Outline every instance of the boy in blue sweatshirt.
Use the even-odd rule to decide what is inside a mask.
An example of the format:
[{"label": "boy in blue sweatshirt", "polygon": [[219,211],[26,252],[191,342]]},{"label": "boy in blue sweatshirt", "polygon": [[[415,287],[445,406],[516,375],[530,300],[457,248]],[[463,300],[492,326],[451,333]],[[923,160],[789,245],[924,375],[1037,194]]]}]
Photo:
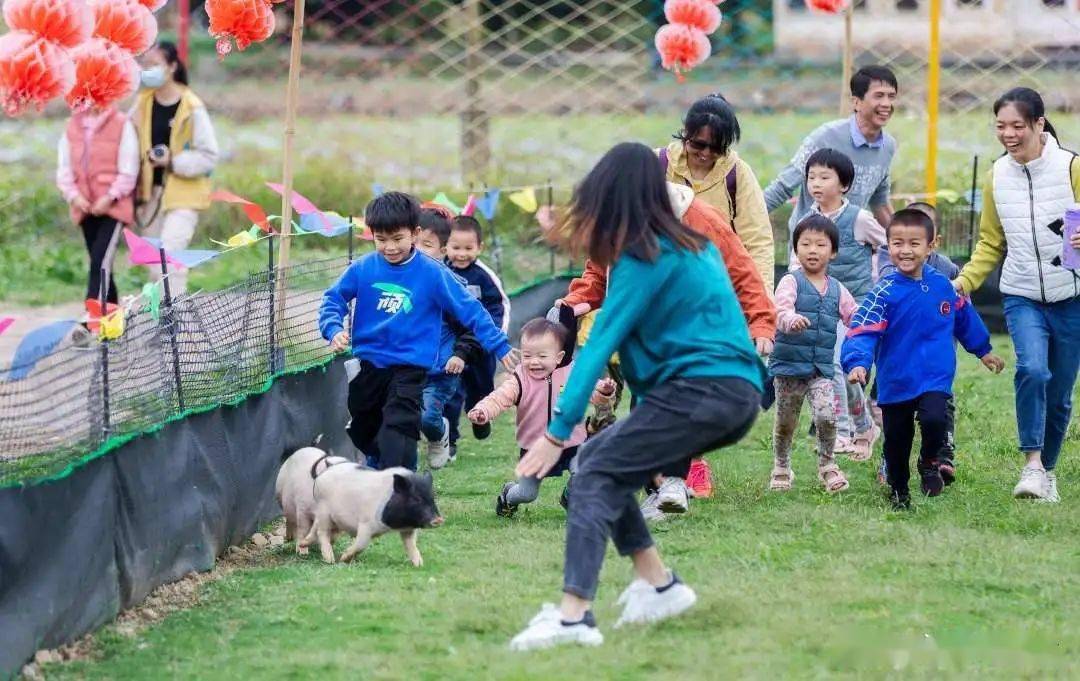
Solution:
[{"label": "boy in blue sweatshirt", "polygon": [[[512,371],[515,356],[505,335],[493,324],[488,314],[446,267],[419,252],[415,247],[419,234],[420,206],[414,197],[400,192],[389,192],[374,199],[365,210],[365,220],[373,234],[376,250],[353,263],[323,296],[319,318],[320,332],[336,352],[350,347],[354,356],[362,361],[359,373],[349,382],[348,407],[352,419],[347,430],[354,445],[364,453],[376,453],[378,468],[400,466],[416,469],[422,393],[428,374],[438,359],[445,313],[473,332],[484,349],[497,357]],[[350,301],[355,301],[351,333],[343,328]]]},{"label": "boy in blue sweatshirt", "polygon": [[[495,325],[506,333],[510,319],[510,303],[499,278],[493,270],[477,258],[483,251],[482,229],[478,221],[471,216],[459,215],[452,220],[450,236],[446,244],[447,261],[453,272],[466,281],[466,287],[481,303],[490,315]],[[463,409],[467,412],[494,390],[495,358],[488,352],[468,366],[461,375],[461,385],[455,398],[447,407],[446,415],[449,421],[451,430],[450,441],[451,456],[455,453],[458,436],[458,423]],[[490,435],[490,424],[473,424],[474,437],[482,440]]]},{"label": "boy in blue sweatshirt", "polygon": [[969,300],[958,295],[947,277],[924,265],[931,251],[935,231],[933,221],[924,213],[913,208],[896,212],[888,228],[888,245],[896,271],[883,277],[866,296],[855,314],[842,349],[841,362],[850,382],[865,384],[871,365],[877,362],[879,398],[884,425],[884,451],[892,502],[896,509],[910,508],[909,461],[914,434],[914,422],[917,416],[923,438],[918,466],[923,494],[936,497],[944,487],[937,457],[947,438],[946,411],[956,370],[955,338],[993,372],[1000,373],[1005,363],[992,352],[989,333]]}]

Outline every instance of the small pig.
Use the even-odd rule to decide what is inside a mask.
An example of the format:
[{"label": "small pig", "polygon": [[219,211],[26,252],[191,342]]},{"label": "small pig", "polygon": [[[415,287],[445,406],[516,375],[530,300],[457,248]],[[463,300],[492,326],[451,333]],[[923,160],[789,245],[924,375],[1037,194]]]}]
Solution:
[{"label": "small pig", "polygon": [[306,548],[318,540],[323,560],[329,564],[335,561],[332,544],[334,532],[346,532],[355,537],[355,541],[340,558],[341,562],[349,562],[376,537],[391,531],[400,532],[408,559],[417,567],[422,566],[422,558],[416,544],[418,529],[440,526],[444,522],[435,503],[432,477],[429,472],[421,475],[400,466],[380,471],[365,468],[357,464],[332,466],[315,479],[315,523],[298,545]]},{"label": "small pig", "polygon": [[286,540],[297,539],[296,551],[298,555],[308,555],[308,548],[301,545],[299,540],[306,536],[315,521],[315,500],[313,496],[314,478],[336,465],[350,463],[346,458],[334,456],[330,456],[323,450],[313,446],[300,448],[285,460],[278,473],[275,488],[275,496],[282,508],[286,523]]}]

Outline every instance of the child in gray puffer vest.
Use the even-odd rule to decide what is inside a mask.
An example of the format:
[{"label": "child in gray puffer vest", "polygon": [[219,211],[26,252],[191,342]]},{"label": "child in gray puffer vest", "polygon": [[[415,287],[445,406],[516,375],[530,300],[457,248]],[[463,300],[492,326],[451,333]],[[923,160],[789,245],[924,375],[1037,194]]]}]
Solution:
[{"label": "child in gray puffer vest", "polygon": [[828,276],[829,263],[837,257],[840,243],[839,231],[833,221],[815,212],[796,225],[792,240],[801,268],[784,276],[778,284],[775,294],[777,313],[777,333],[775,347],[769,361],[769,370],[774,379],[777,406],[773,437],[774,461],[769,488],[778,491],[791,490],[794,478],[790,461],[792,443],[804,399],[810,401],[817,437],[818,477],[828,492],[833,493],[848,489],[849,483],[835,461],[836,426],[834,376],[834,352],[839,322],[847,326],[858,305],[849,291],[837,280]]}]

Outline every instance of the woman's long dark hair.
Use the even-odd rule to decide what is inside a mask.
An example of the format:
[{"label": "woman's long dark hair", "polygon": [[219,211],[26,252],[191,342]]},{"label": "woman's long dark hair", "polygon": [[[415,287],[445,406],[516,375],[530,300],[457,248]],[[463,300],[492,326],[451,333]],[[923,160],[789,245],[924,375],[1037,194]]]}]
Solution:
[{"label": "woman's long dark hair", "polygon": [[993,106],[993,112],[995,117],[1004,106],[1011,104],[1032,129],[1039,118],[1044,119],[1044,131],[1057,139],[1057,133],[1045,115],[1045,104],[1040,94],[1033,89],[1025,87],[1016,87],[1008,91],[996,100]]},{"label": "woman's long dark hair", "polygon": [[181,60],[176,45],[169,41],[161,41],[156,44],[155,48],[161,51],[169,65],[177,65],[173,76],[176,81],[184,85],[189,85],[186,66]]},{"label": "woman's long dark hair", "polygon": [[698,251],[705,245],[705,238],[689,229],[675,216],[661,164],[655,153],[645,145],[634,143],[621,143],[609,150],[576,188],[563,227],[571,249],[578,254],[584,250],[592,261],[603,267],[611,266],[624,252],[649,263],[659,256],[659,237],[666,237],[678,247]]},{"label": "woman's long dark hair", "polygon": [[695,102],[688,110],[684,118],[682,131],[676,134],[673,138],[685,141],[692,138],[703,128],[707,128],[711,131],[713,143],[721,156],[726,155],[732,146],[740,141],[741,131],[736,114],[726,99],[721,94],[711,94]]}]

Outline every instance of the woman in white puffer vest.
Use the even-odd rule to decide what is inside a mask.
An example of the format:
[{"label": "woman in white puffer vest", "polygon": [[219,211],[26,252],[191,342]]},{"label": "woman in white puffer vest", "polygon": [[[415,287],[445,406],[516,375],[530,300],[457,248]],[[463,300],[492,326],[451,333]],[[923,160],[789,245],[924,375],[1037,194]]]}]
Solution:
[{"label": "woman in white puffer vest", "polygon": [[[1064,214],[1080,199],[1080,161],[1073,152],[1060,148],[1053,128],[1045,118],[1045,106],[1038,92],[1027,88],[1013,88],[995,102],[996,132],[1007,153],[995,161],[984,190],[979,240],[970,260],[954,283],[961,293],[972,293],[1001,264],[1000,289],[1003,295],[1005,319],[1016,350],[1015,398],[1020,450],[1028,458],[1013,495],[1053,502],[1059,501],[1055,466],[1069,425],[1073,392],[1080,363],[1080,271],[1062,267]],[[1080,250],[1080,234],[1073,236],[1069,245]]]}]

